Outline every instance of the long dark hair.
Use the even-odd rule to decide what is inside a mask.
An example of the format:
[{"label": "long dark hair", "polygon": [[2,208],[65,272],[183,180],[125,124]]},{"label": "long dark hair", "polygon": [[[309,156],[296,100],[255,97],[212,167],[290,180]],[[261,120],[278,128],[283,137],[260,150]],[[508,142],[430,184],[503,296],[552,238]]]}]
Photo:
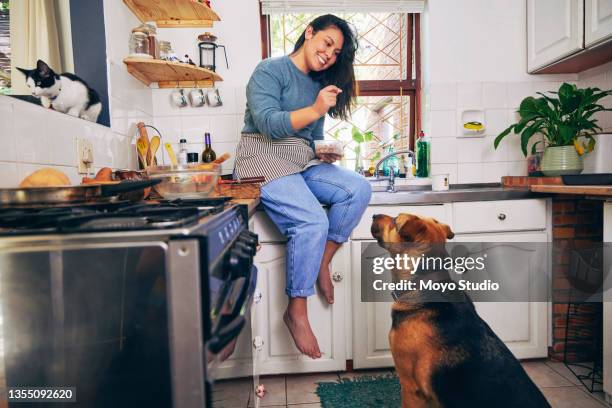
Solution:
[{"label": "long dark hair", "polygon": [[[313,30],[313,34],[332,26],[337,28],[343,33],[343,45],[335,63],[330,67],[323,71],[316,72],[312,70],[309,75],[323,86],[334,85],[343,90],[338,96],[337,104],[329,110],[328,114],[334,118],[348,119],[351,112],[351,106],[357,92],[353,65],[358,45],[357,37],[353,28],[344,20],[332,14],[327,14],[318,17],[309,23]],[[297,52],[304,44],[305,40],[305,30],[298,39],[294,48],[293,53]]]}]

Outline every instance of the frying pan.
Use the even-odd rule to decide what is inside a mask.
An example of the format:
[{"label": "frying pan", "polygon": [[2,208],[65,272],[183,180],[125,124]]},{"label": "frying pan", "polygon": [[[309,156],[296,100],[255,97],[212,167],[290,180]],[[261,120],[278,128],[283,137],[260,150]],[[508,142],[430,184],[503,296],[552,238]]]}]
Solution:
[{"label": "frying pan", "polygon": [[143,180],[137,181],[128,180],[113,184],[88,184],[75,186],[55,187],[36,187],[20,188],[0,189],[0,206],[12,205],[45,204],[55,204],[108,201],[112,197],[121,193],[143,189],[157,184],[162,180]]}]

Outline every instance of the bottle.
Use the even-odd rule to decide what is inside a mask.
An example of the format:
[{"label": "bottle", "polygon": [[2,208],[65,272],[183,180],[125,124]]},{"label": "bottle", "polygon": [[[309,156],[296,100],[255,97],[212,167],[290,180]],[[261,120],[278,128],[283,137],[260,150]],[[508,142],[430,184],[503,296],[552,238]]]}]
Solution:
[{"label": "bottle", "polygon": [[[399,161],[397,156],[393,156],[385,160],[382,167],[383,175],[387,177],[390,176],[390,169],[393,168],[394,170],[394,175],[399,175]],[[387,155],[395,152],[393,145],[389,145],[385,154]]]},{"label": "bottle", "polygon": [[179,150],[178,157],[177,157],[179,166],[180,165],[187,165],[188,162],[187,157],[187,151],[186,140],[184,139],[180,139]]},{"label": "bottle", "polygon": [[187,160],[188,164],[193,164],[193,163],[197,164],[199,160],[198,159],[198,153],[196,152],[189,152],[191,153],[187,153]]},{"label": "bottle", "polygon": [[416,144],[416,176],[418,177],[425,178],[430,176],[430,142],[425,136],[424,132],[421,130],[417,139]]},{"label": "bottle", "polygon": [[211,145],[211,140],[210,133],[206,132],[205,135],[205,148],[201,155],[202,161],[202,162],[207,163],[213,162],[216,158],[216,154],[212,148]]}]

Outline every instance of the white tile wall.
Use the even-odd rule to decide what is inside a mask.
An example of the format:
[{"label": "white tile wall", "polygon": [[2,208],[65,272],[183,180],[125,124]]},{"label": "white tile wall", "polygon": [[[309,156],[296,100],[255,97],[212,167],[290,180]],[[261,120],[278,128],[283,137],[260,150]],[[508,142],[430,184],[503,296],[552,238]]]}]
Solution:
[{"label": "white tile wall", "polygon": [[133,167],[134,162],[129,152],[130,146],[128,137],[109,128],[50,110],[6,96],[0,96],[0,133],[4,148],[0,150],[0,187],[16,187],[25,176],[42,167],[54,167],[66,173],[73,183],[79,183],[82,177],[77,174],[77,161],[76,142],[77,138],[85,138],[91,140],[94,148],[94,170],[101,167],[126,168]]}]

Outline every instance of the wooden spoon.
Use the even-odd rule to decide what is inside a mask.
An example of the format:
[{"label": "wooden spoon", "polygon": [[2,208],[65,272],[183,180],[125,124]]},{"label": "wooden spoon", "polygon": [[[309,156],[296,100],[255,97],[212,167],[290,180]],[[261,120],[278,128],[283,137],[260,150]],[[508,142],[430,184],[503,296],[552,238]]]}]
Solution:
[{"label": "wooden spoon", "polygon": [[220,164],[224,162],[230,158],[232,156],[228,153],[225,153],[222,155],[212,162],[212,163],[216,164]]},{"label": "wooden spoon", "polygon": [[138,138],[137,143],[137,149],[139,158],[142,164],[145,169],[148,167],[148,163],[146,159],[147,157],[148,146],[146,141],[143,139]]},{"label": "wooden spoon", "polygon": [[150,165],[156,165],[157,161],[156,160],[156,154],[158,149],[160,145],[160,137],[156,135],[151,138],[150,147],[149,147],[151,154],[151,161]]},{"label": "wooden spoon", "polygon": [[165,143],[164,146],[165,147],[172,165],[177,167],[178,163],[176,156],[172,147],[171,143]]}]

